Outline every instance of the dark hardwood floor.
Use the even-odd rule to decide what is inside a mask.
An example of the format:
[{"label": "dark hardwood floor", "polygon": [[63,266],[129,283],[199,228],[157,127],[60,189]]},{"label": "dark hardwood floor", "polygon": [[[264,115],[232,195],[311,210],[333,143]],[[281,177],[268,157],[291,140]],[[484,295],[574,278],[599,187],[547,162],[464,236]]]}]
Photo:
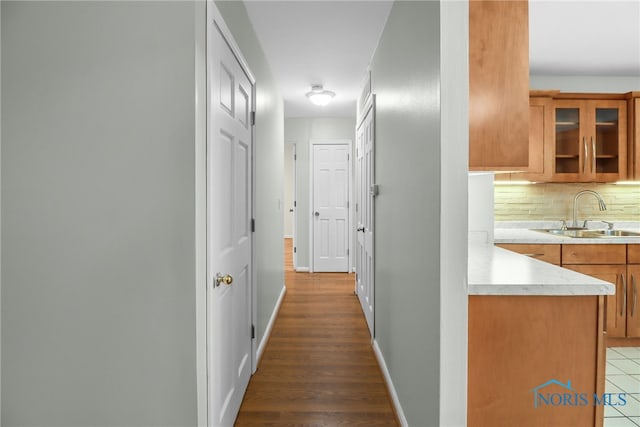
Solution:
[{"label": "dark hardwood floor", "polygon": [[293,271],[291,255],[291,239],[285,239],[285,270],[287,292],[256,374],[252,377],[236,422],[236,426],[394,426],[398,425],[384,381],[371,346],[370,337],[358,300],[354,293],[354,275],[335,273],[297,273]]}]

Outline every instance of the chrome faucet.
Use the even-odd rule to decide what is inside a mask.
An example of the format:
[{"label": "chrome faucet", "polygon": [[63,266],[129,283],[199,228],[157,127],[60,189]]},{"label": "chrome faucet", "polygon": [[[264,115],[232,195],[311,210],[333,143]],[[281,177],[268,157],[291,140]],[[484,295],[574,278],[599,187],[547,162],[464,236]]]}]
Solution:
[{"label": "chrome faucet", "polygon": [[[574,198],[573,205],[573,220],[572,225],[574,228],[578,228],[576,214],[576,207],[578,199],[582,196],[586,194],[590,194],[597,198],[599,206],[599,210],[602,211],[606,210],[606,205],[600,194],[594,191],[590,190],[584,190],[577,193]],[[581,227],[584,228],[586,227]]]}]

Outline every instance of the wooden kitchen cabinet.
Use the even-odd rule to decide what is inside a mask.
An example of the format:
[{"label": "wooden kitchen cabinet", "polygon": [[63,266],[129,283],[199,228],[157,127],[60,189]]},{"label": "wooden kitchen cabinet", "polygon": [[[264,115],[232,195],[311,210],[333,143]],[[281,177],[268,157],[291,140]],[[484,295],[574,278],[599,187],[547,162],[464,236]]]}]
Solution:
[{"label": "wooden kitchen cabinet", "polygon": [[557,265],[561,265],[561,245],[557,244],[496,244],[496,246],[543,261]]},{"label": "wooden kitchen cabinet", "polygon": [[509,1],[473,0],[469,3],[469,170],[508,171],[527,170],[529,163],[529,80],[528,1]]},{"label": "wooden kitchen cabinet", "polygon": [[[534,407],[532,389],[550,379],[564,381],[571,380],[572,387],[591,396],[604,394],[605,352],[603,330],[604,300],[600,295],[552,296],[470,295],[468,307],[468,372],[467,423],[468,427],[507,426],[531,427],[548,426],[603,426],[603,405]],[[553,392],[565,390],[561,388]]]},{"label": "wooden kitchen cabinet", "polygon": [[584,264],[588,265],[597,264],[626,264],[626,245],[622,244],[562,244],[562,265],[574,264]]},{"label": "wooden kitchen cabinet", "polygon": [[561,256],[562,260],[562,266],[613,283],[616,288],[616,294],[606,297],[605,331],[607,332],[608,345],[638,345],[640,337],[640,244],[619,244],[571,245],[563,244]]},{"label": "wooden kitchen cabinet", "polygon": [[550,181],[552,168],[551,157],[545,152],[551,148],[546,147],[553,136],[553,114],[552,99],[549,95],[550,91],[531,91],[529,102],[529,164],[526,170],[520,172],[508,173],[500,173],[496,174],[494,179],[498,181],[508,180],[542,182]]},{"label": "wooden kitchen cabinet", "polygon": [[564,267],[614,284],[616,289],[615,295],[605,296],[605,329],[608,339],[615,339],[609,341],[609,345],[624,345],[631,338],[640,339],[640,244],[495,244],[500,247]]},{"label": "wooden kitchen cabinet", "polygon": [[627,302],[629,307],[627,311],[627,337],[640,337],[640,244],[629,244],[627,247]]},{"label": "wooden kitchen cabinet", "polygon": [[640,244],[628,244],[627,247],[627,260],[628,264],[640,264]]},{"label": "wooden kitchen cabinet", "polygon": [[[575,264],[573,265],[563,265],[564,268],[570,269],[614,284],[616,288],[616,294],[606,296],[605,323],[605,330],[608,337],[623,337],[627,336],[627,314],[626,305],[627,299],[625,285],[627,270],[625,264],[609,265],[585,265]],[[576,247],[582,245],[572,245]]]},{"label": "wooden kitchen cabinet", "polygon": [[[564,94],[560,99],[554,99],[553,104],[554,123],[552,145],[549,150],[552,154],[553,168],[551,172],[551,182],[612,182],[627,178],[627,102],[622,99],[601,99],[595,95]],[[585,99],[586,95],[592,98]]]},{"label": "wooden kitchen cabinet", "polygon": [[640,92],[630,92],[628,95],[628,151],[628,174],[627,179],[632,180],[640,180]]}]

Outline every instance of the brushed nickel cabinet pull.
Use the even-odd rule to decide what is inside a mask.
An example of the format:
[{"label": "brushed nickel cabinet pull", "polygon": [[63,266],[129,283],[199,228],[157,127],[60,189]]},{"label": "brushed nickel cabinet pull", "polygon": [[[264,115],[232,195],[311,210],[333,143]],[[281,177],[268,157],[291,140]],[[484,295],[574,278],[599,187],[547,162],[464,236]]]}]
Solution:
[{"label": "brushed nickel cabinet pull", "polygon": [[635,279],[632,274],[632,281],[633,297],[633,301],[631,314],[632,318],[635,314],[636,307],[637,303],[637,288],[636,284]]},{"label": "brushed nickel cabinet pull", "polygon": [[583,137],[584,156],[583,161],[583,173],[586,173],[587,168],[588,152],[588,148],[587,144],[586,137]]},{"label": "brushed nickel cabinet pull", "polygon": [[596,142],[593,136],[591,137],[592,153],[592,171],[595,175],[596,171]]},{"label": "brushed nickel cabinet pull", "polygon": [[621,274],[623,285],[623,304],[622,309],[620,315],[623,316],[626,311],[627,301],[627,287],[626,276],[623,272],[623,274]]}]

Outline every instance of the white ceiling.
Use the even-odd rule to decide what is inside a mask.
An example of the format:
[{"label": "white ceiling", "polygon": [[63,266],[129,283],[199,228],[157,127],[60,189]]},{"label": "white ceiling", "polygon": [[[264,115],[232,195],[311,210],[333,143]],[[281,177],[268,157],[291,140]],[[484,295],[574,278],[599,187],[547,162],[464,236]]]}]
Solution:
[{"label": "white ceiling", "polygon": [[[393,2],[384,0],[333,1],[321,0],[291,0],[287,1],[245,0],[247,11],[285,100],[285,117],[354,117],[355,103],[370,60],[376,47]],[[640,76],[640,0],[530,0],[530,66],[533,74],[566,75]],[[331,105],[324,107],[314,106],[304,97],[312,84],[323,84],[325,89],[337,92]]]}]

